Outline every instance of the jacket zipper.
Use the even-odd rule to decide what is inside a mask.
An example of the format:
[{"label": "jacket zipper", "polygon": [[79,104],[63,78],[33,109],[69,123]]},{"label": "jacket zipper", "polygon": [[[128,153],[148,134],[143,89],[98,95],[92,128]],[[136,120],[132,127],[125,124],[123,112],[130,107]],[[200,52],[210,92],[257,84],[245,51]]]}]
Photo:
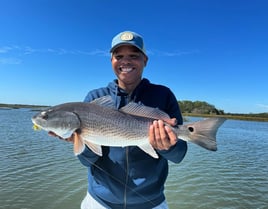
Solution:
[{"label": "jacket zipper", "polygon": [[125,182],[124,197],[124,209],[128,208],[127,207],[127,194],[128,180],[129,166],[129,162],[128,155],[129,149],[130,148],[126,147],[126,177]]},{"label": "jacket zipper", "polygon": [[[125,181],[124,196],[124,209],[127,209],[127,196],[128,182],[129,166],[129,159],[128,152],[129,154],[129,149],[130,148],[126,147],[126,152],[125,150],[126,158],[126,176]],[[125,103],[124,105],[127,105],[131,100],[131,94],[129,94],[124,97]]]}]

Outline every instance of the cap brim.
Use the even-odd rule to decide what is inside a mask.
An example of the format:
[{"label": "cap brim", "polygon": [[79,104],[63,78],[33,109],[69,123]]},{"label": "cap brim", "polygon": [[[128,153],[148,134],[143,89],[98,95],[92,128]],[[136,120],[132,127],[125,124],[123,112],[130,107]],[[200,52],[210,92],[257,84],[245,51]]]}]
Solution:
[{"label": "cap brim", "polygon": [[145,52],[138,46],[134,44],[130,43],[120,43],[116,45],[110,49],[110,53],[114,53],[112,52],[118,48],[118,47],[122,46],[126,45],[124,46],[128,45],[136,47],[137,49],[145,55],[147,56]]}]

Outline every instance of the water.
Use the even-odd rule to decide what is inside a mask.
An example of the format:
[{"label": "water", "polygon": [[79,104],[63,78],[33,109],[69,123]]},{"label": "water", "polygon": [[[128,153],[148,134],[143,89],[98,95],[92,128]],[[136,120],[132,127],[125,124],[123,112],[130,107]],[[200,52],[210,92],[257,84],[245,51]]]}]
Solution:
[{"label": "water", "polygon": [[[214,208],[225,209],[263,209],[268,208],[268,122],[258,122],[227,120],[219,130],[218,135],[218,152],[207,151],[195,145],[189,143],[189,151],[181,164],[170,164],[170,174],[166,184],[166,194],[170,209],[209,209]],[[72,152],[72,144],[64,142],[52,137],[48,137],[46,132],[33,131],[30,119],[35,112],[25,109],[16,110],[0,110],[0,181],[0,209],[54,209],[59,208],[70,209],[79,208],[81,202],[86,193],[87,185],[87,171],[74,156]],[[193,121],[201,118],[189,118]]]},{"label": "water", "polygon": [[268,123],[262,122],[256,122],[227,120],[219,130],[218,135],[218,151],[214,153],[201,149],[195,145],[189,144],[189,151],[184,160],[179,166],[175,165],[171,166],[169,179],[167,183],[167,197],[171,208],[181,208],[185,209],[196,208],[204,209],[211,208],[224,208],[229,209],[233,208],[246,209],[261,209],[268,208]]}]

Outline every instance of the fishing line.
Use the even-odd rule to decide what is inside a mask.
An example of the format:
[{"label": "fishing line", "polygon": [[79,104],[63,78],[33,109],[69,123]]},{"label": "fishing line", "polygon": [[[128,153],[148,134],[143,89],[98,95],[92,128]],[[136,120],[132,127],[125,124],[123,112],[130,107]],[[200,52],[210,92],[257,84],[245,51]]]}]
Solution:
[{"label": "fishing line", "polygon": [[99,166],[94,163],[93,163],[89,160],[86,158],[85,158],[87,162],[88,162],[93,166],[100,170],[101,171],[105,174],[107,175],[125,187],[133,192],[138,196],[142,198],[144,200],[150,203],[153,207],[157,207],[159,205],[155,205],[155,203],[153,203],[153,202],[142,195],[134,190],[122,181],[109,173]]}]

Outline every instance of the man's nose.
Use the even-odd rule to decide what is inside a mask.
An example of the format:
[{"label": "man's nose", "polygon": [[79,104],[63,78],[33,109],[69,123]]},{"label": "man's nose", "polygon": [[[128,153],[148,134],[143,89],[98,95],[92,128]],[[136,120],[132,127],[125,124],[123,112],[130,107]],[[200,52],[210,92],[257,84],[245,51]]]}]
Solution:
[{"label": "man's nose", "polygon": [[123,63],[130,63],[131,62],[131,58],[126,56],[127,57],[122,57],[120,61]]}]

